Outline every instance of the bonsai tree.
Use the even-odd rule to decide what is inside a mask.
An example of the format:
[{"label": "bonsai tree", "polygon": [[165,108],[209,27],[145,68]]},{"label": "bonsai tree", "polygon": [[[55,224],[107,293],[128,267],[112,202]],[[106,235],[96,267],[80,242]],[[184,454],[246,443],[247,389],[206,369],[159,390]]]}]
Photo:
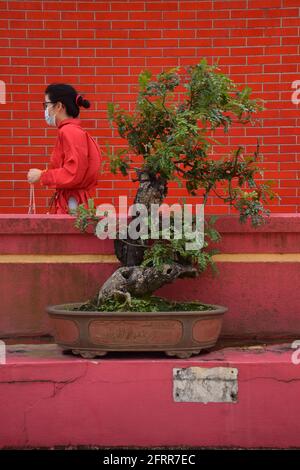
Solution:
[{"label": "bonsai tree", "polygon": [[[143,204],[149,212],[152,204],[161,205],[168,193],[168,182],[175,181],[181,188],[184,184],[188,193],[205,205],[211,193],[235,208],[242,224],[249,218],[254,227],[260,226],[271,212],[264,207],[264,202],[278,196],[271,188],[273,181],[261,183],[254,177],[262,171],[257,162],[260,156],[259,141],[252,155],[246,155],[242,145],[234,149],[226,157],[218,158],[212,152],[212,145],[220,144],[213,136],[215,129],[221,128],[227,135],[235,122],[244,125],[255,123],[254,114],[264,109],[262,100],[250,99],[251,89],[247,85],[240,91],[234,82],[215,65],[209,65],[204,58],[199,64],[189,67],[182,75],[178,67],[158,74],[154,79],[148,69],[139,75],[139,89],[134,111],[130,112],[112,103],[108,103],[108,117],[112,127],[116,126],[119,135],[129,143],[126,147],[113,152],[108,151],[111,171],[116,174],[118,170],[125,176],[134,172],[133,180],[139,183],[133,204]],[[221,236],[214,227],[217,216],[212,216],[204,222],[204,241],[201,249],[186,250],[187,237],[175,238],[175,225],[171,222],[171,235],[168,239],[161,237],[154,240],[144,235],[134,239],[129,234],[123,239],[117,236],[114,242],[115,253],[122,265],[104,283],[95,297],[84,305],[102,310],[134,309],[137,304],[140,308],[151,300],[152,294],[163,285],[185,277],[195,277],[211,266],[215,274],[217,270],[212,256],[219,251],[209,249],[209,242],[218,242]],[[81,204],[75,211],[77,217],[74,225],[84,232],[91,223],[96,231],[99,220],[93,200],[89,200],[89,208],[85,209]],[[134,166],[132,157],[142,159],[139,167]],[[163,235],[162,223],[158,223],[158,234]],[[193,228],[197,221],[193,213]],[[131,220],[139,216],[139,211]]]}]

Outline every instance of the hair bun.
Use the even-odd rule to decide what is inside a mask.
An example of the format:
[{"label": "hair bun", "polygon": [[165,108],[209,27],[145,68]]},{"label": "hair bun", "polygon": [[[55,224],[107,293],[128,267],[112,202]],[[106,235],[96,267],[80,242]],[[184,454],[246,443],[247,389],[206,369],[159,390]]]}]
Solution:
[{"label": "hair bun", "polygon": [[76,102],[77,106],[81,106],[85,108],[89,108],[90,106],[90,102],[82,97],[82,95],[78,94],[76,98]]}]

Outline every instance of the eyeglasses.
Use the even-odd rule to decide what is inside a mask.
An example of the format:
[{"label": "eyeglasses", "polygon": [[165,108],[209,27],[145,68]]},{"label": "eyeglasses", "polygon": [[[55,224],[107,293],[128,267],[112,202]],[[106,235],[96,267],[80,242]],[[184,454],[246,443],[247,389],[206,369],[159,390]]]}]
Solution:
[{"label": "eyeglasses", "polygon": [[54,103],[50,101],[45,102],[41,103],[43,104],[43,109],[45,110],[46,109],[48,104],[56,104],[56,102]]}]

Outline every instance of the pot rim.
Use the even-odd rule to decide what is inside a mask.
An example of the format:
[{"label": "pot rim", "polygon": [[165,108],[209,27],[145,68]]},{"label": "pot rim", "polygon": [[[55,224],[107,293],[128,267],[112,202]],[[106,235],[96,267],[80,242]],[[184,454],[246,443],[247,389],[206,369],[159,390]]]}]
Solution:
[{"label": "pot rim", "polygon": [[183,316],[210,315],[221,315],[228,311],[228,307],[220,305],[214,304],[205,304],[216,308],[212,310],[205,310],[175,311],[169,311],[149,312],[141,311],[143,312],[133,311],[99,311],[95,310],[85,311],[84,310],[78,311],[72,310],[68,310],[68,306],[77,307],[83,304],[85,302],[71,302],[69,303],[50,305],[46,306],[46,311],[50,314],[59,316],[62,315],[68,315],[78,317],[82,316],[86,317],[93,316],[101,317],[111,315],[115,317],[119,316],[124,317],[156,316],[161,317],[165,315],[171,315],[175,317],[177,315]]}]

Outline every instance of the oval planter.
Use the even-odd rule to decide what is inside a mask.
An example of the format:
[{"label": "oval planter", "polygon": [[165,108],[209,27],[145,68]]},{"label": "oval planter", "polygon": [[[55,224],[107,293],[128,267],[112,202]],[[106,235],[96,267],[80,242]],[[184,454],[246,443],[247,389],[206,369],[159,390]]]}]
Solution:
[{"label": "oval planter", "polygon": [[81,302],[48,306],[46,310],[50,316],[54,329],[55,342],[65,350],[86,358],[93,358],[106,355],[109,351],[163,351],[167,355],[186,359],[194,354],[199,354],[201,350],[213,347],[217,342],[222,326],[223,315],[228,309],[227,307],[209,304],[214,310],[161,312],[115,312],[81,311],[71,309],[81,306]]}]

